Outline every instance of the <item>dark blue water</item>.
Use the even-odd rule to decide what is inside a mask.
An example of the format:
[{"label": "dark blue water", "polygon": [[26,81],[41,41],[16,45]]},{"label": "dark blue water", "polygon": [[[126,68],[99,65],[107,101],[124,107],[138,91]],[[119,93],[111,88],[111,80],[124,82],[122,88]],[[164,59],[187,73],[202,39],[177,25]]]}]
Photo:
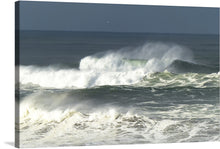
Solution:
[{"label": "dark blue water", "polygon": [[88,145],[115,144],[158,143],[220,141],[219,130],[220,113],[219,108],[219,50],[218,35],[167,34],[115,33],[81,32],[20,31],[20,38],[20,117],[19,130],[21,134],[21,147]]},{"label": "dark blue water", "polygon": [[205,64],[210,64],[215,66],[219,66],[219,40],[218,35],[205,35],[183,34],[157,34],[135,33],[113,33],[91,32],[78,32],[46,31],[20,31],[20,65],[42,65],[61,64],[61,63],[70,65],[74,63],[79,63],[80,59],[86,56],[105,51],[110,50],[117,50],[121,48],[128,47],[136,47],[143,44],[147,42],[156,42],[175,43],[190,48],[193,52],[195,61]]}]

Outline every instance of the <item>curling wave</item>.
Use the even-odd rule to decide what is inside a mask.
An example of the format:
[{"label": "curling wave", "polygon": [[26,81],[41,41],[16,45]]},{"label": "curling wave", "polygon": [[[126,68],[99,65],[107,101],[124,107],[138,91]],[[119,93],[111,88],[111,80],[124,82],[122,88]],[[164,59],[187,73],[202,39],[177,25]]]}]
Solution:
[{"label": "curling wave", "polygon": [[218,72],[219,68],[218,67],[214,67],[205,65],[199,64],[194,63],[180,60],[174,60],[167,68],[170,72],[181,73],[203,73]]},{"label": "curling wave", "polygon": [[[181,86],[187,85],[191,82],[191,86],[195,85],[198,87],[205,86],[203,87],[210,86],[206,84],[211,84],[211,86],[217,86],[219,79],[218,80],[219,75],[217,73],[207,74],[197,74],[194,70],[198,70],[198,72],[210,71],[214,71],[211,67],[200,65],[193,63],[193,59],[192,54],[189,49],[175,44],[153,43],[148,43],[144,45],[133,49],[131,48],[127,48],[121,49],[117,51],[109,51],[95,54],[84,58],[80,60],[79,69],[65,69],[57,67],[50,66],[46,67],[30,66],[20,66],[20,83],[24,85],[25,84],[40,85],[38,86],[49,88],[88,88],[96,86],[111,85],[132,85],[137,84],[144,80],[145,84],[149,86],[149,81],[153,87],[152,80],[152,74],[156,80],[165,80],[161,75],[157,75],[157,72],[163,72],[166,70],[176,73],[180,72],[189,73],[185,75],[175,75],[175,77],[171,79],[173,84],[177,84],[182,81]],[[166,81],[170,82],[167,80],[159,83],[166,83]],[[202,76],[203,80],[197,76]],[[195,74],[191,73],[193,69]],[[146,80],[150,77],[151,76],[150,80]],[[168,73],[165,71],[165,75]],[[155,83],[158,85],[158,82]],[[169,77],[173,77],[172,75]],[[194,80],[192,83],[192,79]]]}]

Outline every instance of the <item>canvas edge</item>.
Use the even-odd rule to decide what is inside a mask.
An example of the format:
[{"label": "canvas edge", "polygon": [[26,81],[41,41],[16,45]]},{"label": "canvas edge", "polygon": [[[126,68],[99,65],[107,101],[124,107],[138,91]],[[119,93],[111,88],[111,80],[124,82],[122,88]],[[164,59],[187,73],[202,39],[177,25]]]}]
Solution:
[{"label": "canvas edge", "polygon": [[14,5],[15,7],[15,139],[15,147],[18,148],[20,147],[20,142],[19,125],[19,115],[20,111],[19,104],[19,99],[20,93],[19,88],[20,90],[19,83],[19,65],[20,61],[19,54],[19,46],[20,48],[19,40],[20,32],[19,34],[20,21],[19,23],[20,12],[19,8],[20,2],[18,1],[16,1]]}]

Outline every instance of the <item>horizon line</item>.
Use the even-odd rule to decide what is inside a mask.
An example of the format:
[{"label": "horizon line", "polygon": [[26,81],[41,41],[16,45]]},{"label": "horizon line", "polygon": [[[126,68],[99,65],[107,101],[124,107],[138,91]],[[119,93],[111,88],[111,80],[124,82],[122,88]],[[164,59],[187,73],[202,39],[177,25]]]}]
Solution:
[{"label": "horizon line", "polygon": [[86,33],[84,32],[93,33],[123,33],[127,34],[125,33],[132,34],[184,34],[199,35],[219,35],[219,32],[215,34],[216,33],[184,33],[178,32],[180,33],[176,32],[171,33],[169,32],[125,32],[121,31],[123,32],[113,31],[85,31],[87,30],[83,31],[67,30],[47,30],[31,29],[15,29],[15,31],[35,31],[50,32],[82,32]]}]

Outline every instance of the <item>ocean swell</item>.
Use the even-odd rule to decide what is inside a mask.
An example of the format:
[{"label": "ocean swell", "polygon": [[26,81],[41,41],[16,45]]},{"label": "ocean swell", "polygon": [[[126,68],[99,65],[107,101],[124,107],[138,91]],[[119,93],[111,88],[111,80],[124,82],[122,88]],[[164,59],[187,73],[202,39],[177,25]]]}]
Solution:
[{"label": "ocean swell", "polygon": [[[175,70],[179,71],[182,70],[186,73],[189,73],[188,75],[175,75],[171,82],[179,82],[184,81],[180,86],[188,85],[192,81],[191,86],[196,85],[194,86],[201,87],[201,82],[200,77],[193,77],[201,75],[197,73],[190,73],[192,69],[193,70],[202,70],[209,69],[207,66],[207,68],[202,65],[198,65],[193,62],[193,58],[192,54],[188,48],[174,44],[156,43],[147,43],[144,45],[139,47],[133,48],[125,48],[115,51],[110,51],[99,53],[89,56],[85,57],[81,60],[79,65],[79,69],[71,68],[62,68],[50,66],[46,67],[32,66],[20,66],[20,83],[23,85],[38,85],[42,87],[49,88],[88,88],[97,86],[110,85],[134,85],[139,83],[145,81],[145,85],[149,86],[150,85],[155,86],[154,84],[148,82],[153,80],[148,77],[153,75],[156,80],[163,80],[165,79],[156,73],[160,72],[167,74],[167,70],[175,73]],[[212,75],[206,74],[203,75],[203,85],[208,86],[209,81],[211,81],[211,86],[217,86],[219,79],[218,80],[219,75],[216,73],[210,74]],[[165,84],[161,86],[165,86],[166,82],[159,82]],[[191,79],[197,79],[196,81],[189,80]],[[194,84],[196,83],[200,83],[200,85]],[[158,84],[156,81],[156,86],[158,86]],[[189,68],[188,70],[185,68]],[[188,82],[184,80],[188,80]]]}]

